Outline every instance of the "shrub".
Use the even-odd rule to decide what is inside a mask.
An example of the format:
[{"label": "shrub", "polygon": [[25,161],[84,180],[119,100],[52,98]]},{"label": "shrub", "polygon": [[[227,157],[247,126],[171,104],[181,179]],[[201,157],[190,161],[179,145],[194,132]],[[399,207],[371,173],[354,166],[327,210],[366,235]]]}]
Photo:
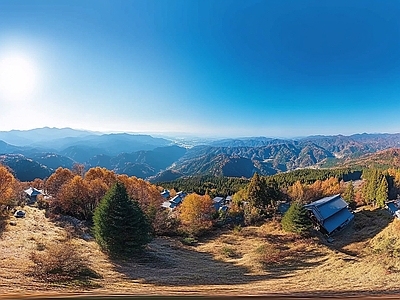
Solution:
[{"label": "shrub", "polygon": [[269,243],[267,243],[260,246],[256,249],[256,253],[258,254],[260,262],[265,265],[274,264],[280,263],[281,262],[288,256],[289,250],[284,250],[277,247]]},{"label": "shrub", "polygon": [[47,282],[62,282],[79,279],[87,279],[93,277],[99,277],[96,273],[90,269],[86,261],[79,253],[74,245],[69,242],[65,243],[59,244],[54,243],[48,246],[46,250],[42,249],[40,253],[36,251],[31,253],[30,258],[34,262],[34,266],[29,274],[40,280]]},{"label": "shrub", "polygon": [[234,248],[228,246],[224,246],[221,250],[221,252],[225,257],[230,258],[234,258],[238,256],[238,254]]},{"label": "shrub", "polygon": [[181,239],[181,241],[184,245],[193,246],[197,244],[198,242],[198,241],[195,237],[191,236],[187,237],[185,237]]},{"label": "shrub", "polygon": [[245,225],[254,225],[264,220],[264,216],[260,208],[258,208],[250,204],[246,204],[244,208],[244,221]]}]

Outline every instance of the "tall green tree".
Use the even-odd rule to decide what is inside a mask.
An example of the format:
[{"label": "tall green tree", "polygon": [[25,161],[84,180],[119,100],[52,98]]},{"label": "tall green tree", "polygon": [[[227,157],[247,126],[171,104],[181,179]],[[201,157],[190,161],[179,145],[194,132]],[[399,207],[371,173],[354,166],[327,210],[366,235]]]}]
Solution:
[{"label": "tall green tree", "polygon": [[376,200],[376,195],[381,179],[382,174],[380,174],[379,170],[375,169],[368,169],[363,171],[363,178],[365,181],[364,189],[363,194],[364,194],[365,202],[368,204],[374,203]]},{"label": "tall green tree", "polygon": [[247,188],[247,199],[251,205],[252,205],[258,208],[264,208],[268,201],[266,193],[266,187],[265,183],[260,177],[258,173],[255,173],[251,179],[249,184]]},{"label": "tall green tree", "polygon": [[308,216],[308,212],[300,202],[296,201],[291,204],[288,210],[284,215],[281,221],[282,227],[285,231],[291,232],[299,234],[304,234],[309,231],[312,227],[312,222]]},{"label": "tall green tree", "polygon": [[125,186],[120,182],[116,182],[109,190],[99,204],[95,211],[93,219],[94,223],[94,231],[95,239],[103,250],[112,256],[131,257],[136,254],[138,250],[142,249],[151,239],[151,227],[145,215],[141,209],[137,201],[129,198]]},{"label": "tall green tree", "polygon": [[385,176],[382,176],[382,179],[376,192],[376,203],[378,207],[383,208],[385,205],[385,201],[387,200],[388,196],[388,183]]}]

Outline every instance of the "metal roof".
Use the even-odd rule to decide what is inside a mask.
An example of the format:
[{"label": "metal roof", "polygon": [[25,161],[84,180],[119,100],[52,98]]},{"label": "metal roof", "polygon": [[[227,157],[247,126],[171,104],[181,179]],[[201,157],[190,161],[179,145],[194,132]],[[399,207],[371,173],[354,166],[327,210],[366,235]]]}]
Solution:
[{"label": "metal roof", "polygon": [[311,209],[315,213],[316,217],[320,219],[320,221],[326,220],[328,218],[345,208],[347,208],[348,204],[340,197],[340,194],[335,195],[330,197],[326,197],[306,205],[305,206],[306,209]]},{"label": "metal roof", "polygon": [[30,197],[35,196],[42,194],[44,194],[43,190],[39,190],[35,188],[29,187],[31,188],[29,188],[26,190],[23,191],[30,196]]},{"label": "metal roof", "polygon": [[328,232],[328,234],[332,233],[333,231],[354,218],[354,215],[346,208],[345,208],[336,213],[327,219],[323,221],[323,226]]},{"label": "metal roof", "polygon": [[222,197],[215,197],[214,199],[213,197],[213,202],[216,203],[218,203],[224,200],[224,198]]}]

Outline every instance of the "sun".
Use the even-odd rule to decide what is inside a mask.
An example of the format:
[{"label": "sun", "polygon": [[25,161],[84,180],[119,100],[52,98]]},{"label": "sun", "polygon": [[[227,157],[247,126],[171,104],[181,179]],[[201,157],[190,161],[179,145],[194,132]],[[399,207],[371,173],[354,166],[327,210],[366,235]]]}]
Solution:
[{"label": "sun", "polygon": [[19,54],[8,54],[0,58],[0,101],[2,97],[5,101],[25,101],[29,99],[35,91],[37,84],[37,71],[33,62],[26,56]]}]

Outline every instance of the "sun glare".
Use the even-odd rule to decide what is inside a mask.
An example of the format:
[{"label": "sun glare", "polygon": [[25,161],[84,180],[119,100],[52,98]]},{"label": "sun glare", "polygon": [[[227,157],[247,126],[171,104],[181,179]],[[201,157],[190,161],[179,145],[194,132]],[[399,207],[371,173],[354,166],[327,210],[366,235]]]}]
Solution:
[{"label": "sun glare", "polygon": [[29,58],[19,54],[11,54],[0,57],[0,101],[2,97],[5,101],[24,101],[28,100],[35,90],[37,83],[37,72],[33,63]]}]

